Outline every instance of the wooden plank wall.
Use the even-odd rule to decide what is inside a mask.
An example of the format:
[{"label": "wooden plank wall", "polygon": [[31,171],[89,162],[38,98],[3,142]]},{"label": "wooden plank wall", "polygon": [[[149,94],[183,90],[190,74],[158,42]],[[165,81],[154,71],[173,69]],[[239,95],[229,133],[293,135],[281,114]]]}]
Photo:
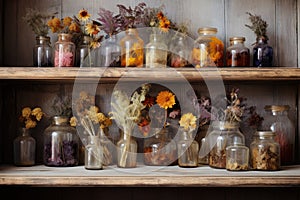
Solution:
[{"label": "wooden plank wall", "polygon": [[[255,36],[253,32],[243,25],[249,24],[248,15],[244,14],[248,11],[254,14],[260,15],[269,23],[268,34],[270,38],[269,44],[274,48],[274,55],[275,65],[280,66],[297,67],[299,58],[298,47],[297,18],[299,12],[298,0],[287,0],[283,1],[271,0],[255,0],[251,1],[245,0],[213,0],[209,1],[203,0],[189,0],[185,1],[177,0],[146,0],[144,1],[148,6],[155,7],[165,4],[167,16],[176,23],[189,22],[191,31],[196,38],[197,34],[197,28],[205,26],[212,26],[218,28],[218,35],[228,47],[229,37],[236,36],[246,36],[246,46],[252,49],[252,45],[255,41]],[[91,13],[93,18],[97,18],[98,9],[101,7],[117,12],[116,4],[121,4],[133,6],[142,1],[136,0],[97,0],[92,1],[70,0],[4,0],[4,48],[3,64],[7,66],[32,66],[32,48],[35,43],[34,35],[22,19],[25,13],[25,7],[35,7],[47,11],[55,11],[59,13],[58,17],[72,16],[77,13],[80,9],[85,8]],[[55,35],[52,35],[52,45],[55,40]]]}]

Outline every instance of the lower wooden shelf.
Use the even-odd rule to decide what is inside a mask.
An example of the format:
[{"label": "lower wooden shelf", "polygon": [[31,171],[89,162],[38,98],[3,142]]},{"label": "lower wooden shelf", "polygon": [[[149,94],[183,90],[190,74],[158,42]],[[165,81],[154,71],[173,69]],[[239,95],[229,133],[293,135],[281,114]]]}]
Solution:
[{"label": "lower wooden shelf", "polygon": [[200,166],[196,168],[181,168],[177,166],[158,167],[156,166],[146,166],[142,165],[135,168],[127,169],[119,168],[115,166],[111,166],[107,167],[102,170],[87,170],[82,166],[57,168],[59,167],[48,167],[40,165],[29,167],[19,167],[3,165],[0,168],[0,185],[31,186],[67,186],[71,187],[84,186],[114,187],[118,186],[139,187],[149,186],[156,187],[232,187],[274,187],[300,187],[300,165],[282,167],[282,170],[272,172],[254,171],[232,172],[222,169],[213,169],[207,166]]}]

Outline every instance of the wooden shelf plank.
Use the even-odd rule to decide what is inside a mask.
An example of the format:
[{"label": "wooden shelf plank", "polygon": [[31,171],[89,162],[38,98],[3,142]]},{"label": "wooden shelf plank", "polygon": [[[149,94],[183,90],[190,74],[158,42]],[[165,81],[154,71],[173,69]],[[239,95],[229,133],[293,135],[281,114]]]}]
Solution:
[{"label": "wooden shelf plank", "polygon": [[102,170],[86,170],[83,166],[58,168],[54,167],[48,167],[41,165],[30,167],[0,166],[0,185],[17,185],[40,186],[135,186],[152,186],[156,187],[163,186],[168,187],[172,186],[193,187],[245,187],[252,186],[259,187],[263,186],[267,187],[272,186],[300,186],[300,166],[295,166],[283,167],[281,171],[268,172],[256,171],[232,172],[221,169],[213,169],[207,166],[200,166],[196,168],[181,168],[177,166],[158,167],[156,166],[139,166],[136,168],[126,169],[118,168],[115,166],[110,166]]},{"label": "wooden shelf plank", "polygon": [[300,80],[300,68],[275,67],[271,68],[203,68],[199,69],[191,68],[178,68],[180,69],[172,68],[159,69],[139,68],[105,68],[101,67],[95,68],[53,68],[17,67],[0,67],[0,79],[5,80],[9,79],[32,80],[44,80],[48,81],[55,80],[95,80],[99,79],[107,81],[109,80],[116,81],[123,77],[127,80],[150,80],[154,79],[163,80],[177,81],[183,78],[192,81],[197,81],[221,79],[225,81],[249,81],[260,80],[264,81],[283,80],[287,80],[296,81]]}]

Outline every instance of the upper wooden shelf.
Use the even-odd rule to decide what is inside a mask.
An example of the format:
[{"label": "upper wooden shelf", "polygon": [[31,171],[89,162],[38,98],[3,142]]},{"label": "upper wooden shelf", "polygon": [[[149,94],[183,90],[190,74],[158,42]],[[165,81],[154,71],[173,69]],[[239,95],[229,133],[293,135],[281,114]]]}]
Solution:
[{"label": "upper wooden shelf", "polygon": [[251,81],[258,80],[262,81],[285,80],[297,81],[300,80],[300,68],[277,67],[267,68],[255,68],[251,67],[245,68],[203,68],[199,69],[191,68],[161,68],[157,69],[141,68],[106,68],[102,67],[94,68],[74,68],[76,67],[69,68],[65,67],[61,68],[55,68],[19,67],[0,67],[0,80],[13,80],[17,79],[22,80],[45,80],[49,81],[54,80],[94,80],[113,81],[117,81],[121,78],[128,80],[150,80],[154,79],[168,81],[176,81],[180,80],[197,81],[221,79],[225,81]]},{"label": "upper wooden shelf", "polygon": [[135,168],[131,168],[125,169],[114,166],[110,166],[102,170],[85,170],[84,166],[70,167],[47,167],[43,165],[39,165],[31,167],[0,166],[0,185],[16,185],[39,186],[135,186],[142,186],[167,187],[171,186],[190,187],[243,187],[254,186],[258,187],[281,186],[300,186],[300,166],[292,166],[284,167],[279,171],[268,172],[256,171],[230,172],[224,169],[214,169],[207,166],[200,166],[196,168],[181,168],[177,166],[168,166],[164,167],[152,166],[146,166],[142,165]]}]

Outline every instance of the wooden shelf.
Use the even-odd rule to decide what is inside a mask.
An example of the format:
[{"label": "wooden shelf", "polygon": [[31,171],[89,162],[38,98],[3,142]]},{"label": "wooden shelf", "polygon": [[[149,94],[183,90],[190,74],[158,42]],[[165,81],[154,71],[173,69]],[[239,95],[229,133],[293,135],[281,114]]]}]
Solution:
[{"label": "wooden shelf", "polygon": [[196,168],[181,168],[177,166],[158,167],[156,166],[139,166],[135,168],[125,169],[112,166],[106,168],[102,170],[86,170],[83,166],[58,168],[56,167],[48,167],[41,165],[30,167],[0,166],[0,185],[7,185],[48,186],[123,186],[138,187],[149,186],[158,187],[163,186],[168,187],[172,186],[193,187],[244,187],[253,186],[257,187],[290,186],[300,186],[300,166],[292,166],[284,167],[279,171],[270,172],[256,171],[232,172],[222,169],[214,169],[207,166],[200,166]]},{"label": "wooden shelf", "polygon": [[90,80],[117,81],[121,78],[125,78],[125,80],[150,80],[154,79],[168,81],[179,81],[183,79],[185,80],[192,81],[215,80],[217,79],[227,81],[250,81],[257,80],[264,81],[285,80],[296,81],[300,80],[300,68],[275,67],[271,68],[255,68],[251,67],[247,68],[203,68],[199,69],[191,68],[167,68],[163,69],[135,68],[105,68],[101,67],[95,68],[55,68],[19,67],[0,67],[0,79],[5,80],[9,79],[12,80],[43,80],[47,81],[64,80]]}]

